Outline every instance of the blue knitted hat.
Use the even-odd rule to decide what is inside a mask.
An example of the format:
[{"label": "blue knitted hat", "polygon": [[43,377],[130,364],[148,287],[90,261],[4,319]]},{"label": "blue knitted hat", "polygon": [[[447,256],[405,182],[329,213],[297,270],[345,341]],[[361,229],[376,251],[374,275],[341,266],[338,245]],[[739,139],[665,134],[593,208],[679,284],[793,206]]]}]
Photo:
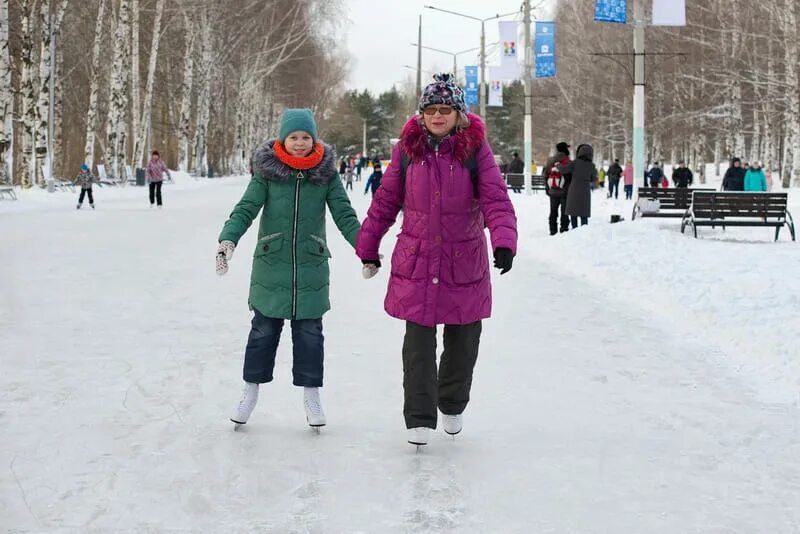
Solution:
[{"label": "blue knitted hat", "polygon": [[307,108],[300,108],[298,109],[287,109],[283,112],[281,120],[281,126],[279,134],[279,140],[283,143],[289,134],[296,131],[303,131],[308,133],[315,142],[317,139],[317,126],[312,111]]},{"label": "blue knitted hat", "polygon": [[441,73],[433,76],[434,82],[425,87],[420,98],[418,111],[422,112],[427,106],[434,105],[448,105],[458,111],[467,112],[467,107],[465,103],[463,90],[457,85],[453,76],[448,73]]},{"label": "blue knitted hat", "polygon": [[84,172],[88,172],[89,171],[89,167],[84,163],[85,164],[81,164],[80,169],[80,170]]}]

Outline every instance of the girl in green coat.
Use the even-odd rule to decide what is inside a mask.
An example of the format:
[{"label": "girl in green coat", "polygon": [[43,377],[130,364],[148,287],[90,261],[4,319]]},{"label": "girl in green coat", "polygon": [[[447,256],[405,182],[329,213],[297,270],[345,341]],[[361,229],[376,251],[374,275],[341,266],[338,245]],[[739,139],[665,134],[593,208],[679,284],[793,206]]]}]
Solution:
[{"label": "girl in green coat", "polygon": [[329,308],[329,252],[326,236],[326,205],[343,237],[354,247],[361,226],[335,169],[335,154],[330,146],[317,142],[317,130],[312,112],[307,109],[288,109],[283,114],[279,138],[264,144],[255,151],[253,158],[253,176],[242,198],[233,210],[220,235],[217,256],[217,274],[225,274],[237,243],[263,208],[253,262],[249,298],[249,305],[254,314],[245,354],[243,376],[245,383],[243,394],[230,419],[238,425],[246,423],[257,402],[259,384],[272,381],[276,353],[284,321],[291,321],[293,348],[293,384],[304,388],[304,403],[308,424],[317,429],[327,423],[319,398],[319,389],[323,384],[323,347],[322,316]]}]

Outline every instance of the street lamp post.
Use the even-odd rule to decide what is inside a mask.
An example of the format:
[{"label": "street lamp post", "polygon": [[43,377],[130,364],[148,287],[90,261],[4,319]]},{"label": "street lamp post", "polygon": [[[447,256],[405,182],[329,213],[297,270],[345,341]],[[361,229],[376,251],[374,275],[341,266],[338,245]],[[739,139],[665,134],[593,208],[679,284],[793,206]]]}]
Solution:
[{"label": "street lamp post", "polygon": [[513,15],[517,15],[519,11],[512,12],[504,14],[497,14],[493,16],[485,18],[480,18],[465,14],[435,7],[435,6],[426,5],[424,8],[446,13],[477,21],[481,23],[480,56],[480,68],[481,74],[479,96],[480,114],[485,120],[486,114],[486,102],[487,98],[486,91],[486,63],[485,22]]},{"label": "street lamp post", "polygon": [[[479,47],[475,47],[457,52],[452,52],[444,50],[426,46],[422,46],[421,48],[453,56],[453,74],[457,82],[458,79],[457,70],[457,56],[466,53],[472,52],[480,49]],[[410,44],[415,47],[419,44],[415,43]]]}]

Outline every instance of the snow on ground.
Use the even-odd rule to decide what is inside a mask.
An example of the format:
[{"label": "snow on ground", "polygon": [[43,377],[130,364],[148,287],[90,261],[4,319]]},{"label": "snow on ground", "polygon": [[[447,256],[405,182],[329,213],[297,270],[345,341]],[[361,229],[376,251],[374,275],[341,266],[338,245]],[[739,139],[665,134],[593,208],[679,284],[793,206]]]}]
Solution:
[{"label": "snow on ground", "polygon": [[[677,221],[651,220],[609,225],[606,216],[617,209],[629,220],[631,203],[610,204],[597,194],[591,226],[553,239],[546,235],[547,197],[514,195],[521,227],[520,254],[510,274],[495,278],[495,317],[487,322],[464,432],[452,441],[440,431],[419,455],[404,441],[400,350],[403,326],[381,311],[387,272],[368,282],[360,278],[360,265],[343,239],[331,228],[333,310],[326,317],[326,385],[322,395],[330,424],[317,436],[305,425],[299,390],[290,385],[291,350],[288,335],[280,348],[275,382],[263,388],[259,406],[243,432],[233,432],[227,417],[239,394],[242,353],[250,323],[246,297],[255,230],[244,237],[225,278],[214,275],[215,236],[246,183],[245,177],[217,180],[182,180],[164,189],[165,210],[150,210],[143,188],[96,191],[97,211],[75,211],[73,194],[25,193],[18,203],[0,202],[3,260],[0,264],[0,429],[0,530],[15,532],[346,532],[661,533],[800,532],[800,477],[797,392],[800,379],[797,344],[800,247],[792,242],[773,243],[770,229],[703,230],[702,240],[680,235]],[[352,200],[362,216],[368,200],[357,191]]]}]

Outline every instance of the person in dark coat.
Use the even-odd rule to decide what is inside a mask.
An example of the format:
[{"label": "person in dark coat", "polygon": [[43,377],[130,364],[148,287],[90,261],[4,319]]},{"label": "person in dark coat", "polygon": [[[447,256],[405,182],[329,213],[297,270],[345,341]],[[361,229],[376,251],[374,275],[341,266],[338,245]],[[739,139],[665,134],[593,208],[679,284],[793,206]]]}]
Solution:
[{"label": "person in dark coat", "polygon": [[[508,174],[524,174],[524,163],[520,158],[518,152],[513,152],[513,158],[508,166]],[[514,184],[511,189],[516,193],[521,193],[522,187],[516,184],[522,183],[514,179]]]},{"label": "person in dark coat", "polygon": [[[561,142],[556,145],[556,153],[547,160],[543,175],[546,179],[546,193],[550,199],[550,210],[549,221],[550,235],[556,235],[559,231],[563,233],[569,231],[569,220],[566,213],[567,192],[570,185],[571,175],[563,173],[557,165],[566,165],[570,163],[570,145],[565,142]],[[560,208],[560,226],[558,225],[559,215]]]},{"label": "person in dark coat", "polygon": [[661,187],[664,174],[662,170],[659,166],[658,162],[655,161],[648,174],[649,182],[650,187],[657,188]]},{"label": "person in dark coat", "polygon": [[609,188],[608,199],[613,197],[618,200],[619,190],[619,186],[623,170],[619,164],[619,160],[617,159],[610,165],[606,174],[609,182]]},{"label": "person in dark coat", "polygon": [[741,165],[741,160],[737,157],[732,160],[731,165],[724,175],[722,185],[723,191],[744,191],[744,182],[746,171]]},{"label": "person in dark coat", "polygon": [[685,163],[682,159],[673,171],[672,176],[672,181],[676,188],[687,188],[693,184],[693,175],[690,169],[686,167]]},{"label": "person in dark coat", "polygon": [[588,220],[591,215],[591,193],[593,184],[597,182],[597,170],[593,162],[593,149],[591,145],[583,144],[578,146],[575,160],[565,165],[559,165],[562,173],[571,175],[571,180],[567,194],[566,211],[573,229],[577,227],[579,217],[581,226],[588,224]]},{"label": "person in dark coat", "polygon": [[382,175],[382,170],[380,165],[376,165],[373,167],[373,171],[366,182],[366,185],[364,193],[366,195],[371,189],[372,196],[374,196],[380,186],[383,174]]}]

